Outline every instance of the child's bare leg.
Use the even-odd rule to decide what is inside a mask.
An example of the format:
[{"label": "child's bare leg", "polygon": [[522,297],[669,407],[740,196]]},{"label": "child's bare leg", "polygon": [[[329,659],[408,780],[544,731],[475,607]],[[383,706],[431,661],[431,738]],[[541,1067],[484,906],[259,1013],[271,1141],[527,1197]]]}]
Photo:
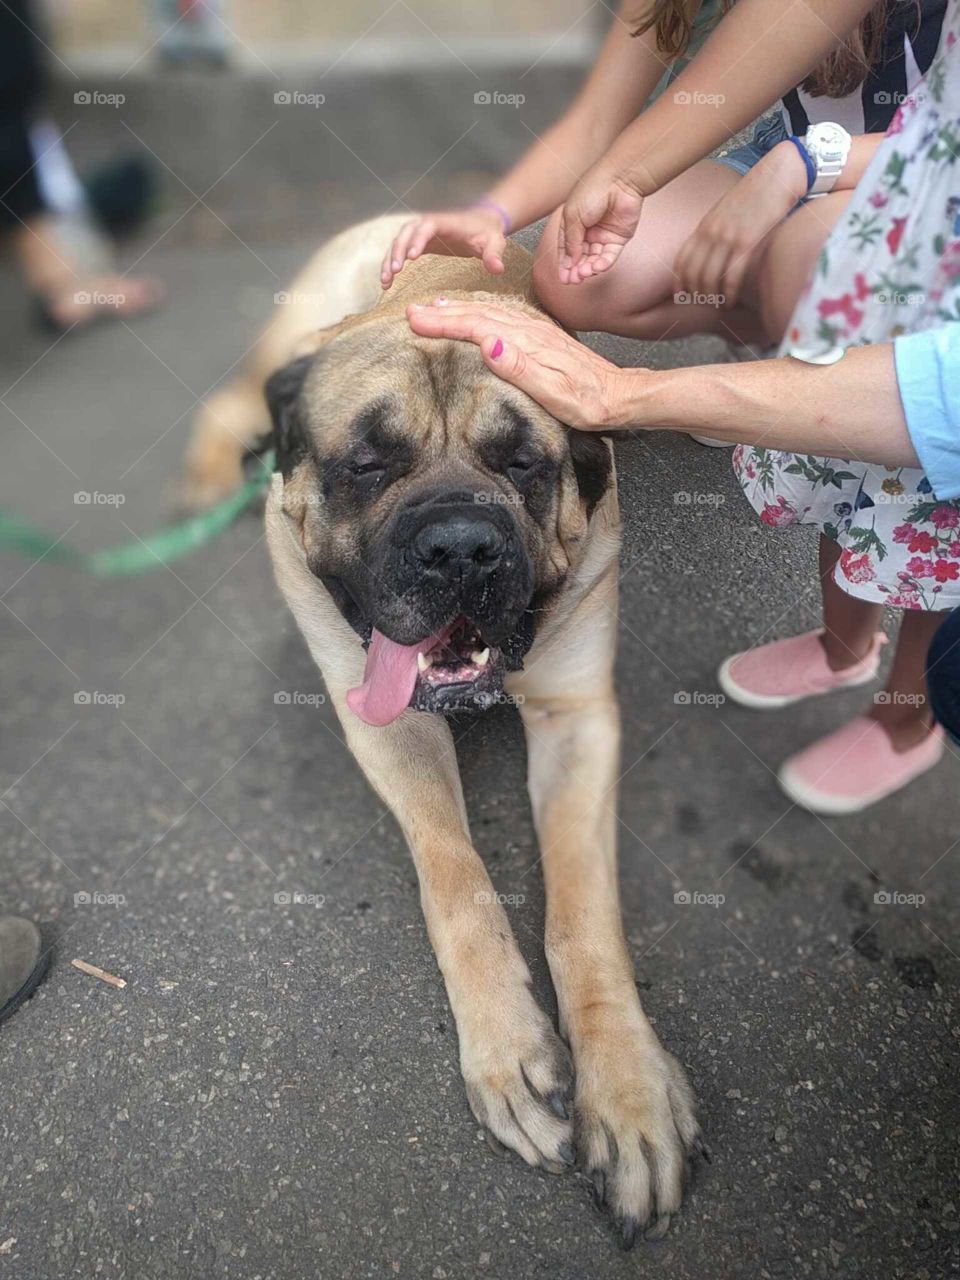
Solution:
[{"label": "child's bare leg", "polygon": [[[883,692],[877,695],[870,715],[883,725],[896,749],[902,751],[916,745],[930,732],[933,722],[927,695],[925,664],[930,645],[943,616],[935,612],[904,611],[893,663]],[[840,546],[821,534],[819,552],[824,624],[823,646],[831,669],[840,671],[866,658],[882,618],[883,606],[848,595],[836,583],[832,573],[840,555]]]},{"label": "child's bare leg", "polygon": [[842,590],[835,581],[834,570],[841,554],[841,547],[827,536],[821,534],[819,544],[819,567],[823,605],[824,633],[821,640],[831,669],[837,671],[850,667],[863,660],[870,650],[881,621],[883,606],[855,597]]},{"label": "child's bare leg", "polygon": [[758,247],[745,278],[742,303],[756,311],[770,342],[781,342],[795,306],[812,273],[825,241],[846,209],[852,192],[845,191],[828,194],[803,205],[782,222]]},{"label": "child's bare leg", "polygon": [[833,193],[804,205],[758,242],[753,251],[737,307],[729,308],[674,300],[681,286],[672,268],[676,254],[711,207],[739,180],[735,171],[708,159],[695,165],[645,201],[638,231],[611,271],[575,286],[560,284],[557,266],[558,211],[548,220],[535,255],[534,280],[541,303],[557,319],[575,330],[608,332],[655,341],[698,333],[717,333],[736,341],[764,345],[779,341],[825,241],[849,201],[850,192]]},{"label": "child's bare leg", "polygon": [[883,694],[878,694],[870,715],[882,724],[897,750],[904,751],[916,745],[929,734],[934,724],[929,705],[925,675],[926,658],[934,635],[944,617],[938,612],[904,611],[894,659]]}]

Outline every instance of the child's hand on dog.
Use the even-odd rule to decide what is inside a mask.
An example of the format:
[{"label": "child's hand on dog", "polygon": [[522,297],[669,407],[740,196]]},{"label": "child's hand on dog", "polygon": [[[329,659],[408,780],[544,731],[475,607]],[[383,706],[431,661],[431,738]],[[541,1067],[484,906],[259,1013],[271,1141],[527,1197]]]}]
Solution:
[{"label": "child's hand on dog", "polygon": [[422,214],[403,225],[384,258],[381,269],[381,284],[384,289],[388,288],[407,260],[413,261],[424,253],[479,258],[489,273],[496,275],[504,273],[503,257],[506,241],[503,215],[494,207],[475,206],[467,209]]}]

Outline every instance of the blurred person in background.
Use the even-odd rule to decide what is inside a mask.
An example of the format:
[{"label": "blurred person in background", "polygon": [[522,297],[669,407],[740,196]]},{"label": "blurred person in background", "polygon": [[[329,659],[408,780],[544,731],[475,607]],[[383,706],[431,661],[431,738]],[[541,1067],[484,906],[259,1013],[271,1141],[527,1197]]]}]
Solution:
[{"label": "blurred person in background", "polygon": [[[40,320],[61,333],[105,315],[131,317],[156,304],[160,289],[153,281],[121,277],[108,268],[105,236],[92,224],[91,209],[99,209],[107,226],[126,228],[144,203],[148,185],[139,166],[127,163],[102,171],[91,201],[76,177],[56,129],[42,118],[44,48],[37,31],[38,16],[29,0],[5,0],[0,6],[0,231],[36,301]],[[48,957],[38,928],[26,918],[0,915],[0,1024],[12,1015],[32,993],[45,973]]]},{"label": "blurred person in background", "polygon": [[151,0],[150,6],[154,27],[158,30],[157,49],[162,64],[171,67],[204,66],[223,70],[227,65],[226,31],[222,18],[222,0]]},{"label": "blurred person in background", "polygon": [[[106,317],[130,318],[156,306],[163,291],[155,280],[122,276],[111,268],[106,239],[94,229],[88,198],[78,182],[54,127],[42,120],[45,48],[38,33],[38,14],[32,0],[6,0],[0,7],[0,230],[35,301],[40,323],[56,332],[66,332]],[[100,183],[94,206],[108,210],[122,224],[132,222],[131,206],[145,203],[143,170],[128,164]]]}]

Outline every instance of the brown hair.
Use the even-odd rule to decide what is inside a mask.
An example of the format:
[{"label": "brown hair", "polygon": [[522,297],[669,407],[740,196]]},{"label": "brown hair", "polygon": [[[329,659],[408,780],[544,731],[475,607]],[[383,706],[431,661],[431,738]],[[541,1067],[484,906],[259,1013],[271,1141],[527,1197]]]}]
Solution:
[{"label": "brown hair", "polygon": [[[904,0],[880,0],[842,44],[821,63],[803,82],[802,89],[814,96],[842,97],[853,92],[880,58],[888,15],[893,5]],[[632,35],[638,36],[655,27],[658,49],[672,59],[684,56],[692,37],[694,22],[690,0],[649,0]],[[732,6],[733,0],[721,0],[721,12],[726,13]],[[918,25],[920,20],[920,0],[905,0],[915,5]]]}]

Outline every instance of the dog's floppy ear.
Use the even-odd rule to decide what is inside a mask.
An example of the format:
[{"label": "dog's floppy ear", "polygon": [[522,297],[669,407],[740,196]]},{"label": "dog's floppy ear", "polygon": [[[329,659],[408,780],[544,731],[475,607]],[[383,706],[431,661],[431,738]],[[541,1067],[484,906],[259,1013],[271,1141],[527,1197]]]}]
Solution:
[{"label": "dog's floppy ear", "polygon": [[273,373],[266,382],[264,392],[271,418],[273,433],[272,437],[276,455],[276,467],[286,480],[294,469],[310,452],[310,443],[300,404],[300,396],[306,376],[316,357],[312,353],[297,358]]},{"label": "dog's floppy ear", "polygon": [[607,441],[599,435],[570,428],[567,432],[569,448],[579,492],[584,503],[589,517],[605,493],[611,481],[612,469],[611,455]]}]

